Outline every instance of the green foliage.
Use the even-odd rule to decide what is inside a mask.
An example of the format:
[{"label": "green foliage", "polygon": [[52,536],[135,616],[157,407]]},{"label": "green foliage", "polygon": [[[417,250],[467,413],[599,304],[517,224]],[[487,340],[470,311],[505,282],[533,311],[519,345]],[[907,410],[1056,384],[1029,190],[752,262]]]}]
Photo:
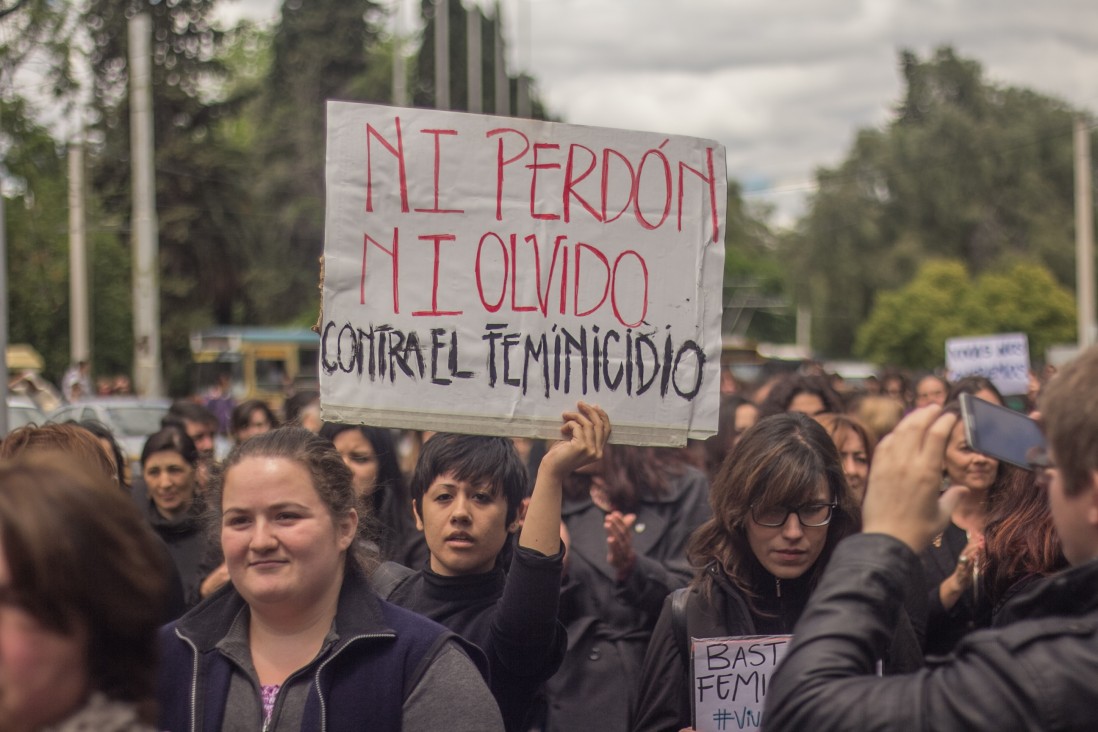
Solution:
[{"label": "green foliage", "polygon": [[869,317],[858,330],[855,351],[859,356],[881,364],[895,364],[917,369],[932,369],[943,364],[945,343],[948,338],[1012,332],[1026,332],[1033,355],[1043,354],[1049,345],[1075,340],[1075,307],[1073,294],[1057,282],[1049,270],[1041,265],[1017,260],[973,279],[960,260],[933,260],[924,264],[911,282],[901,288],[881,293]]},{"label": "green foliage", "polygon": [[895,289],[910,280],[918,264],[936,256],[959,260],[974,273],[1002,267],[1002,263],[1018,257],[1044,265],[1058,282],[1073,285],[1073,229],[1072,110],[1064,103],[1026,90],[1000,87],[984,81],[980,65],[943,47],[925,61],[906,51],[900,57],[906,89],[892,121],[880,130],[860,130],[846,160],[836,168],[817,171],[818,189],[786,255],[798,264],[795,276],[811,292],[817,349],[833,356],[850,353],[856,328],[867,316],[878,293]]},{"label": "green foliage", "polygon": [[[795,318],[790,305],[792,300],[788,266],[782,261],[779,241],[767,222],[771,209],[752,207],[745,202],[740,184],[730,180],[728,186],[725,247],[724,287],[726,304],[731,306],[727,311],[723,330],[758,341],[777,342],[791,341],[795,336]],[[741,310],[736,305],[761,300],[785,302],[785,307]],[[750,324],[743,330],[744,321]]]},{"label": "green foliage", "polygon": [[258,235],[255,249],[248,254],[247,272],[242,285],[249,297],[244,309],[246,322],[258,324],[283,323],[294,318],[316,317],[320,303],[317,295],[318,261],[322,253],[324,228],[325,100],[334,99],[383,103],[390,99],[390,79],[375,70],[380,63],[375,51],[380,41],[380,5],[372,0],[312,0],[308,2],[284,2],[281,20],[271,36],[270,67],[263,79],[254,117],[249,118],[256,131],[252,191],[258,216],[253,229]]},{"label": "green foliage", "polygon": [[[14,98],[7,100],[0,122],[10,145],[5,160],[9,186],[18,192],[4,201],[7,230],[9,306],[9,341],[30,343],[44,356],[46,377],[58,381],[70,362],[69,248],[66,157],[45,129],[30,120],[24,100]],[[88,234],[91,309],[90,322],[93,339],[93,372],[98,373],[129,372],[132,359],[132,335],[128,253],[111,233],[91,229]]]}]

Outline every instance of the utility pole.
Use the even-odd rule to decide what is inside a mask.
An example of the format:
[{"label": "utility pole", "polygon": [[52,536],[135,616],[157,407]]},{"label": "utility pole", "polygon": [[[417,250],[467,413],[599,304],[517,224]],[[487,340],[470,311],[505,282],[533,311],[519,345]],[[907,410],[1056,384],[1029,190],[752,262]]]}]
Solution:
[{"label": "utility pole", "polygon": [[133,215],[134,345],[134,384],[138,395],[157,397],[164,393],[161,365],[158,244],[157,221],[155,206],[155,167],[153,155],[153,126],[151,92],[151,63],[150,46],[152,31],[151,17],[146,13],[139,13],[129,20],[131,138]]},{"label": "utility pole", "polygon": [[68,152],[69,185],[68,196],[69,200],[70,274],[70,363],[78,363],[82,361],[91,361],[88,272],[84,202],[84,162],[83,145],[80,140],[70,144]]},{"label": "utility pole", "polygon": [[392,101],[395,106],[407,106],[408,102],[405,58],[404,53],[404,43],[403,0],[394,0],[393,64],[393,74],[392,83],[393,97]]},{"label": "utility pole", "polygon": [[481,12],[478,5],[472,3],[466,11],[467,33],[467,49],[468,111],[472,113],[483,113],[483,84]]},{"label": "utility pole", "polygon": [[1077,290],[1077,324],[1079,349],[1083,350],[1095,342],[1096,333],[1093,211],[1091,158],[1090,151],[1090,130],[1083,117],[1077,117],[1074,126],[1075,180],[1076,245]]},{"label": "utility pole", "polygon": [[[7,352],[9,335],[9,301],[6,238],[6,222],[3,193],[3,179],[4,167],[2,150],[0,150],[0,352],[3,356],[0,360],[0,399],[2,399],[2,408],[0,408],[0,437],[7,434],[9,426],[7,403],[9,376],[6,356]],[[0,66],[0,96],[3,92],[4,69]]]},{"label": "utility pole", "polygon": [[502,10],[500,0],[496,0],[495,7],[494,59],[495,103],[495,114],[501,116],[510,116],[510,86],[505,64],[504,53],[503,25]]},{"label": "utility pole", "polygon": [[531,11],[528,0],[519,0],[517,11],[518,28],[517,39],[520,70],[517,78],[516,101],[516,116],[522,118],[530,118],[532,114],[530,91],[531,78],[529,74],[531,65],[531,58],[532,36],[530,19]]},{"label": "utility pole", "polygon": [[433,0],[435,13],[434,40],[435,51],[434,68],[435,94],[435,108],[441,110],[447,110],[451,109],[450,94],[449,43],[449,0]]}]

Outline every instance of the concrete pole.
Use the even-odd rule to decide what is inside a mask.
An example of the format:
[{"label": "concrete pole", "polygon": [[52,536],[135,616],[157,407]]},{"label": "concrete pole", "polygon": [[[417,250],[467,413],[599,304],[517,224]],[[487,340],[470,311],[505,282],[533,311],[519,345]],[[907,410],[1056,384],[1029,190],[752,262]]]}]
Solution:
[{"label": "concrete pole", "polygon": [[805,303],[798,303],[796,311],[796,323],[795,327],[796,339],[796,345],[805,352],[811,352],[811,323],[812,315],[810,306]]},{"label": "concrete pole", "polygon": [[83,143],[74,141],[68,148],[68,161],[69,183],[68,191],[69,209],[70,265],[70,364],[91,360],[91,343],[90,334],[88,269],[84,204],[84,162]]},{"label": "concrete pole", "polygon": [[530,94],[530,85],[532,80],[530,76],[532,35],[530,24],[530,18],[531,14],[528,0],[519,0],[517,8],[518,20],[518,52],[521,67],[518,74],[516,96],[516,116],[520,118],[529,118],[533,115]]},{"label": "concrete pole", "polygon": [[506,69],[504,47],[502,10],[500,0],[496,0],[495,9],[494,59],[495,101],[495,113],[500,116],[510,116],[510,91],[509,80]]},{"label": "concrete pole", "polygon": [[478,5],[472,4],[466,11],[467,33],[467,66],[468,88],[468,111],[474,113],[483,113],[483,76],[482,53],[482,34],[481,13]]},{"label": "concrete pole", "polygon": [[1090,131],[1085,119],[1076,118],[1074,128],[1075,174],[1076,251],[1077,277],[1077,316],[1078,346],[1082,350],[1095,343],[1096,333],[1095,316],[1094,231],[1091,160],[1090,151]]},{"label": "concrete pole", "polygon": [[155,175],[151,86],[151,59],[150,48],[152,29],[151,17],[146,13],[139,13],[129,20],[129,33],[132,183],[133,209],[132,219],[133,241],[134,327],[134,384],[137,395],[157,397],[164,395],[161,361],[159,296],[158,227],[155,205]]},{"label": "concrete pole", "polygon": [[[6,435],[9,428],[8,411],[6,406],[8,394],[9,375],[6,356],[9,336],[9,299],[7,265],[6,236],[6,222],[3,193],[2,177],[0,177],[0,352],[3,356],[0,360],[0,398],[4,406],[0,409],[0,437]],[[4,171],[2,152],[0,150],[0,173]],[[3,82],[3,70],[0,68],[0,86]]]},{"label": "concrete pole", "polygon": [[434,42],[435,57],[434,63],[435,99],[435,108],[441,110],[449,110],[451,106],[450,95],[449,46],[449,0],[433,0],[435,11]]},{"label": "concrete pole", "polygon": [[392,87],[393,93],[392,103],[397,106],[408,106],[406,60],[404,54],[404,33],[403,0],[394,0],[393,65]]}]

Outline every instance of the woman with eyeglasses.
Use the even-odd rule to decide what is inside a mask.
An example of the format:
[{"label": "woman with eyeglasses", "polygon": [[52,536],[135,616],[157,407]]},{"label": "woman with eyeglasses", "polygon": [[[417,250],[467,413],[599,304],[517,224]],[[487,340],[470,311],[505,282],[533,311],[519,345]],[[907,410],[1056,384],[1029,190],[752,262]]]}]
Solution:
[{"label": "woman with eyeglasses", "polygon": [[765,418],[747,431],[726,458],[709,494],[714,517],[692,534],[687,554],[697,573],[686,593],[685,632],[680,635],[673,628],[671,595],[666,600],[654,630],[645,660],[632,730],[678,730],[691,727],[691,686],[688,638],[791,634],[837,542],[858,530],[860,511],[847,483],[835,444],[822,426],[802,413],[784,413]]}]

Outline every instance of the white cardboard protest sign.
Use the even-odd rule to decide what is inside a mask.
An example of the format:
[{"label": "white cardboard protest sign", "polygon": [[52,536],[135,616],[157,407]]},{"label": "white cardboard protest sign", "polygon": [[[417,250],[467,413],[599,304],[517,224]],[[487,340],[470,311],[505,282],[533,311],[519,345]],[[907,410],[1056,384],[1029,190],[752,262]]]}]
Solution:
[{"label": "white cardboard protest sign", "polygon": [[761,727],[766,691],[772,674],[784,655],[792,639],[791,635],[778,635],[692,639],[692,675],[694,727],[697,732],[728,732],[732,730],[756,730]]},{"label": "white cardboard protest sign", "polygon": [[981,375],[990,379],[1003,395],[1026,394],[1028,387],[1028,377],[1030,365],[1028,339],[1025,333],[1007,333],[985,336],[952,338],[946,340],[946,367],[952,381],[971,375]]},{"label": "white cardboard protest sign", "polygon": [[560,414],[580,400],[600,404],[611,415],[614,442],[674,445],[715,434],[717,422],[726,196],[725,149],[715,142],[692,138],[431,110],[329,102],[323,313],[321,323],[321,393],[324,419],[393,427],[538,437],[559,437]]}]

